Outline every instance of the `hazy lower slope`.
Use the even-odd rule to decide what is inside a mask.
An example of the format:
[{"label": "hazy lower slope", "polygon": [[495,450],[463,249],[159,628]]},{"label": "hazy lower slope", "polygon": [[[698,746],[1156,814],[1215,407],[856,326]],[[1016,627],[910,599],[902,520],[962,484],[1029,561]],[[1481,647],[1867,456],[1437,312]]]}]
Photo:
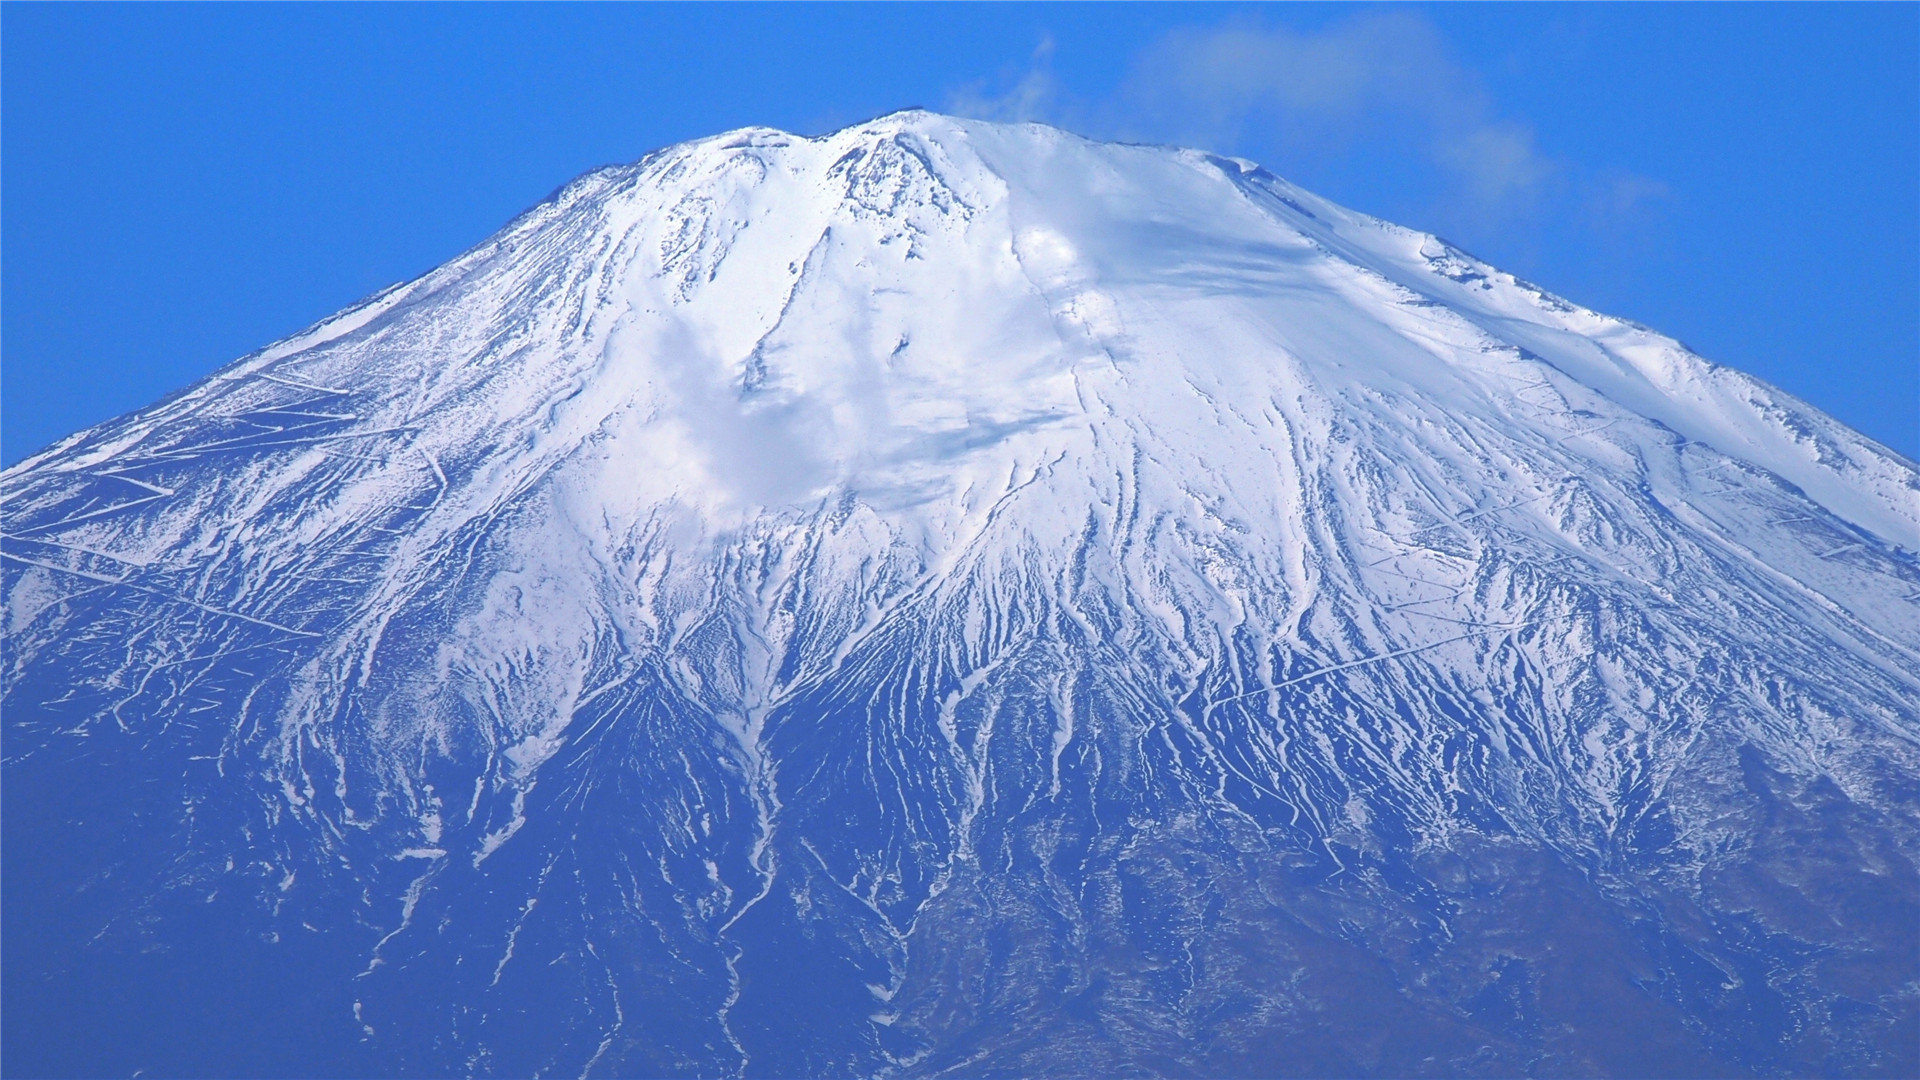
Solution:
[{"label": "hazy lower slope", "polygon": [[1429,237],[1342,210],[1240,161],[907,112],[818,139],[747,129],[583,176],[475,250],[139,413],[75,436],[5,473],[5,1066],[8,1074],[961,1075],[1913,1075],[1920,1055],[1920,473],[1810,406],[1638,327],[1573,307]]}]

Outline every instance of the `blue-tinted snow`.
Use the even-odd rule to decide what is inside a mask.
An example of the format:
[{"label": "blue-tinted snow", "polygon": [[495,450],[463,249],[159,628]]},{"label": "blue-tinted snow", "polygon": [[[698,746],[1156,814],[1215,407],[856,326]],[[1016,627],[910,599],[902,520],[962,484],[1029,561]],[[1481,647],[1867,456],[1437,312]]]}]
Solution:
[{"label": "blue-tinted snow", "polygon": [[12,1074],[365,1075],[1912,1075],[1916,1061],[1920,733],[1920,479],[1912,465],[1798,401],[1641,328],[1580,309],[1429,237],[1345,211],[1240,161],[907,112],[815,140],[749,129],[584,176],[471,252],[141,412],[76,436],[5,474],[5,1070]]}]

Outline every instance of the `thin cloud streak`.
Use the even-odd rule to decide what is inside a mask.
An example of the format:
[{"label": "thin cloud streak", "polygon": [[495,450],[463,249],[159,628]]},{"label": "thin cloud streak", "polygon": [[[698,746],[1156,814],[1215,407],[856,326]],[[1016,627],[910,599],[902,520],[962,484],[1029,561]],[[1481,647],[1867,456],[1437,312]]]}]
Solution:
[{"label": "thin cloud streak", "polygon": [[948,94],[945,105],[946,111],[952,114],[980,119],[1007,122],[1059,120],[1060,88],[1052,69],[1051,61],[1055,46],[1053,38],[1049,35],[1044,37],[1033,52],[1027,68],[1007,90],[997,94],[988,92],[989,80],[976,80]]},{"label": "thin cloud streak", "polygon": [[1613,231],[1651,220],[1671,193],[1661,181],[1629,175],[1598,175],[1543,152],[1530,125],[1501,113],[1478,74],[1455,59],[1438,29],[1418,12],[1363,13],[1313,31],[1244,20],[1172,30],[1133,56],[1127,75],[1112,93],[1090,101],[1070,94],[1054,71],[1054,40],[1043,38],[1024,68],[967,84],[947,96],[946,108],[958,114],[1003,121],[1044,120],[1096,136],[1181,144],[1264,157],[1279,171],[1304,160],[1387,154],[1409,160],[1432,177],[1425,195],[1432,223],[1476,235],[1525,233],[1555,207],[1572,210],[1581,222]]},{"label": "thin cloud streak", "polygon": [[1258,133],[1305,152],[1343,152],[1362,138],[1388,138],[1413,147],[1445,178],[1447,196],[1478,216],[1531,209],[1563,166],[1541,152],[1529,126],[1500,116],[1476,75],[1455,61],[1432,23],[1413,13],[1363,14],[1314,32],[1242,23],[1174,31],[1141,53],[1120,93],[1129,114],[1174,140],[1237,144]]}]

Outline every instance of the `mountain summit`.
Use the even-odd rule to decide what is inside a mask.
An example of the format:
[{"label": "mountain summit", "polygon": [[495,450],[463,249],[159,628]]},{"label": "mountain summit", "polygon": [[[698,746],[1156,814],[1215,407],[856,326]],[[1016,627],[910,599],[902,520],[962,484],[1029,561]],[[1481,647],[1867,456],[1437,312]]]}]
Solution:
[{"label": "mountain summit", "polygon": [[4,1065],[10,1075],[986,1076],[991,1075],[1912,1075],[1920,1070],[1920,471],[1810,406],[1642,327],[1581,309],[1428,236],[1340,208],[1240,160],[909,111],[815,139],[748,128],[584,175],[477,247],[147,409],[66,439],[4,474]]}]

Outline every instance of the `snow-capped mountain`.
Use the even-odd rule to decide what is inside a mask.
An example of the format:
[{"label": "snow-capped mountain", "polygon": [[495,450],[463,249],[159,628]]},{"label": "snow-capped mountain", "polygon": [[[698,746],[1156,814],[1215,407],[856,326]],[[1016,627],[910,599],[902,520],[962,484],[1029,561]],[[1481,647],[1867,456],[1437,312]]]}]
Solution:
[{"label": "snow-capped mountain", "polygon": [[1914,1075],[1920,1055],[1920,471],[1810,406],[1642,327],[1581,309],[1425,235],[1345,210],[1239,160],[908,111],[816,139],[748,128],[584,175],[456,261],[249,357],[154,407],[71,437],[4,474],[4,1060],[9,1075],[1003,1076],[1008,1075]]}]

